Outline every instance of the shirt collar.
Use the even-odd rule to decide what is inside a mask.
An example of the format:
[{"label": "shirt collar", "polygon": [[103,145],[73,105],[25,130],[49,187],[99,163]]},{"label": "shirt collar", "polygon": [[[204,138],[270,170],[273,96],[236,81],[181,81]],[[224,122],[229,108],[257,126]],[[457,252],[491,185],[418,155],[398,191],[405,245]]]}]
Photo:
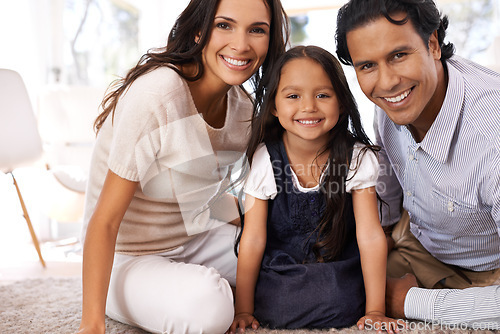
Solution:
[{"label": "shirt collar", "polygon": [[435,160],[444,164],[447,161],[451,146],[458,124],[459,117],[462,112],[464,102],[465,86],[463,78],[453,64],[448,61],[446,63],[448,71],[448,85],[443,104],[436,118],[419,146],[430,155]]}]

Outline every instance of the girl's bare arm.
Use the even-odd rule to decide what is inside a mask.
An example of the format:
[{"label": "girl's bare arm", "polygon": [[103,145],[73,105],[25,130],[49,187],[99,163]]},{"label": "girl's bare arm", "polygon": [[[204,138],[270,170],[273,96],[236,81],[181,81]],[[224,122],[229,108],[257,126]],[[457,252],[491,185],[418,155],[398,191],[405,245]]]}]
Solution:
[{"label": "girl's bare arm", "polygon": [[366,294],[366,307],[365,316],[357,322],[359,327],[370,329],[385,330],[390,333],[397,329],[397,324],[395,320],[385,316],[385,296],[386,280],[387,248],[386,237],[380,222],[376,194],[374,187],[357,190],[353,190],[352,195],[353,205],[356,223],[356,233],[360,254]]},{"label": "girl's bare arm", "polygon": [[235,333],[237,328],[245,329],[249,325],[256,329],[259,325],[253,316],[254,308],[254,296],[255,288],[260,269],[262,259],[266,244],[267,232],[267,209],[268,205],[267,201],[254,198],[254,197],[247,195],[245,201],[245,222],[242,236],[240,241],[237,272],[235,313],[235,319],[229,331]]}]

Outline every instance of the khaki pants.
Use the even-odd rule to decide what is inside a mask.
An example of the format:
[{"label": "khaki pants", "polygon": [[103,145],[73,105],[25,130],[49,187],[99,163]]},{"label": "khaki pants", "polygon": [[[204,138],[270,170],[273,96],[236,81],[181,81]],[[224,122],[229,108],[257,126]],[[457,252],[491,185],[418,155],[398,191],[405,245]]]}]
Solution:
[{"label": "khaki pants", "polygon": [[471,287],[486,286],[500,284],[500,269],[478,272],[463,269],[456,266],[446,264],[441,262],[432,256],[420,243],[409,230],[410,224],[408,212],[404,211],[400,221],[396,225],[393,230],[392,237],[395,243],[394,248],[389,254],[387,268],[387,275],[391,277],[400,277],[407,273],[414,274],[420,287],[429,288],[451,288],[462,289]]}]

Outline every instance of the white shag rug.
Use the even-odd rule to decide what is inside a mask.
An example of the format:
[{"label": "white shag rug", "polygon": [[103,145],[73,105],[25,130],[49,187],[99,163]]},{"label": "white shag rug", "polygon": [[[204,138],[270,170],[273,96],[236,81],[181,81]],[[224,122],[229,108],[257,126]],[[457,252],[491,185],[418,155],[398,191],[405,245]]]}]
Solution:
[{"label": "white shag rug", "polygon": [[[49,278],[19,281],[5,286],[0,286],[0,334],[67,334],[76,333],[78,329],[81,315],[81,278]],[[355,326],[339,330],[334,329],[328,330],[271,330],[262,328],[256,331],[246,330],[247,334],[295,334],[356,333],[369,333],[365,331],[360,331]],[[143,334],[147,332],[106,318],[106,334]],[[471,333],[471,330],[449,329],[435,329],[431,331],[425,328],[424,324],[410,323],[412,330],[406,330],[402,333]],[[495,333],[495,331],[483,331],[483,333]]]}]

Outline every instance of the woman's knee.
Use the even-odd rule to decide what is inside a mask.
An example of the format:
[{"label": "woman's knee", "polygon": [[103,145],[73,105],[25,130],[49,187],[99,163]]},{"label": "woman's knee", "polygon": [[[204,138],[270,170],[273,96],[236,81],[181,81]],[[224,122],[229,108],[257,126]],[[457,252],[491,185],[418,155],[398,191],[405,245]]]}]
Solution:
[{"label": "woman's knee", "polygon": [[[178,301],[178,307],[175,315],[165,316],[165,328],[168,333],[174,333],[167,330],[176,322],[185,328],[185,333],[201,333],[212,334],[223,333],[228,329],[232,322],[234,315],[234,306],[231,288],[228,282],[223,278],[219,274],[214,268],[206,268],[205,272],[195,279],[190,281],[193,283],[185,297]],[[179,321],[174,321],[175,317]]]},{"label": "woman's knee", "polygon": [[171,262],[160,257],[146,256],[134,260],[114,269],[108,297],[108,315],[115,319],[147,330],[151,332],[175,334],[180,333],[224,333],[231,324],[234,314],[233,296],[230,285],[215,269],[193,264]]}]

